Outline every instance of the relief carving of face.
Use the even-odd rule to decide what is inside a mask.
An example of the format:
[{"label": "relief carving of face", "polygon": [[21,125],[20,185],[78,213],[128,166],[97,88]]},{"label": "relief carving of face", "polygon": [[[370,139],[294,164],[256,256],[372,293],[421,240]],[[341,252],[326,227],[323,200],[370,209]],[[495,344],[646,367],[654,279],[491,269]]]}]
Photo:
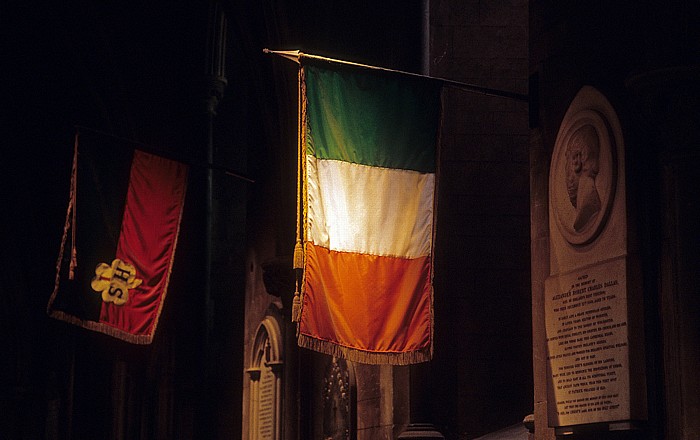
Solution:
[{"label": "relief carving of face", "polygon": [[600,199],[595,184],[595,178],[599,171],[599,154],[600,150],[599,139],[594,127],[590,125],[584,125],[573,134],[567,147],[566,154],[566,183],[568,196],[573,207],[577,209],[577,215],[573,226],[576,231],[583,229],[588,222],[601,208]]},{"label": "relief carving of face", "polygon": [[560,237],[570,246],[587,246],[597,240],[604,231],[613,210],[617,186],[618,162],[618,151],[623,148],[621,131],[614,109],[602,94],[592,87],[584,86],[571,103],[559,127],[551,158],[549,180],[549,194],[550,220],[552,226],[556,225],[556,230],[552,230],[552,237]]},{"label": "relief carving of face", "polygon": [[581,169],[581,146],[573,142],[569,144],[566,153],[566,183],[568,196],[572,206],[577,207],[577,195]]}]

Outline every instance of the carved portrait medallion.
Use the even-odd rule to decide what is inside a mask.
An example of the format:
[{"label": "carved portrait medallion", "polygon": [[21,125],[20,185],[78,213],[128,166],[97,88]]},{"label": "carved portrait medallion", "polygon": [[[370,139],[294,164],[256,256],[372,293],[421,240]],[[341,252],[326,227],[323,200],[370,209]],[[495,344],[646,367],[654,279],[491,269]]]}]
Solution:
[{"label": "carved portrait medallion", "polygon": [[579,109],[572,112],[570,107],[561,125],[556,141],[551,164],[549,189],[552,212],[559,231],[567,242],[577,247],[593,242],[598,236],[604,227],[608,218],[614,197],[617,170],[615,141],[609,125],[603,114],[590,108]]}]

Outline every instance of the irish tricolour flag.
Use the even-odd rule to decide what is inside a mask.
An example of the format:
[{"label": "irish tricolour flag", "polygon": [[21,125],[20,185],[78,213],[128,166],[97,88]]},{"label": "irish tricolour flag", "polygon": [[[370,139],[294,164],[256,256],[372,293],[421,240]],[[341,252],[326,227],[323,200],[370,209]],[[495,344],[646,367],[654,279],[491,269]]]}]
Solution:
[{"label": "irish tricolour flag", "polygon": [[436,150],[440,117],[440,84],[427,79],[389,72],[311,62],[303,63],[300,77],[302,105],[301,117],[302,177],[304,263],[301,315],[298,329],[300,346],[365,363],[405,364],[428,361],[432,354],[433,324],[432,301],[432,264],[436,191]]}]

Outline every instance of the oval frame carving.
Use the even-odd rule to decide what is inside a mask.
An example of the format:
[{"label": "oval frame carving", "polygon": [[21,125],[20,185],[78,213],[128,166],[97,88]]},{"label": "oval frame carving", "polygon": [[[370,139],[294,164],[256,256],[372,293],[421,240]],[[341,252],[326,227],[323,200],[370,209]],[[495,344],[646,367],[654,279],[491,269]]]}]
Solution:
[{"label": "oval frame carving", "polygon": [[557,228],[566,241],[573,246],[584,246],[596,240],[608,221],[615,196],[618,174],[616,136],[605,114],[596,109],[609,106],[604,96],[592,88],[587,87],[579,93],[569,107],[561,124],[556,140],[550,168],[549,189],[549,203]]}]

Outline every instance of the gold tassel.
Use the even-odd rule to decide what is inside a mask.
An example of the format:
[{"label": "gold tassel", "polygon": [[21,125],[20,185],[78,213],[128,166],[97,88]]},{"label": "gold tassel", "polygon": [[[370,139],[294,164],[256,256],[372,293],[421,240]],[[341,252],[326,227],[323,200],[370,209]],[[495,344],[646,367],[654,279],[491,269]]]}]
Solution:
[{"label": "gold tassel", "polygon": [[302,245],[301,240],[297,240],[294,250],[293,269],[303,269],[304,261],[304,254]]},{"label": "gold tassel", "polygon": [[301,318],[301,299],[298,287],[297,288],[294,295],[292,309],[292,321],[295,322],[300,322]]},{"label": "gold tassel", "polygon": [[69,280],[74,280],[75,274],[75,269],[77,266],[77,253],[75,248],[73,248],[71,254],[71,258],[69,268]]}]

